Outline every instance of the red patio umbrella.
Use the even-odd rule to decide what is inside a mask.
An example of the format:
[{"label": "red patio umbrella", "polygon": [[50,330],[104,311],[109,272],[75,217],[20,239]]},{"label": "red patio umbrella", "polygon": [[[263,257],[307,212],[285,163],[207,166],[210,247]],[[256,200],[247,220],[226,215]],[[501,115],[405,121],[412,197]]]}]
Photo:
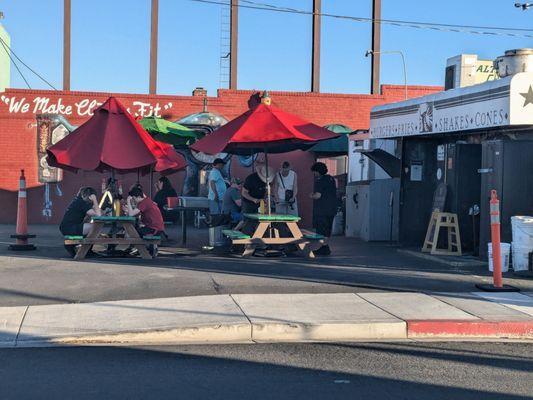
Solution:
[{"label": "red patio umbrella", "polygon": [[339,135],[292,114],[286,112],[270,104],[270,98],[265,95],[260,104],[237,117],[195,143],[190,147],[194,150],[210,154],[216,154],[222,152],[243,155],[262,152],[269,153],[284,153],[299,149],[304,150],[320,141],[335,138]]},{"label": "red patio umbrella", "polygon": [[[270,98],[266,92],[262,96],[261,103],[232,120],[192,145],[192,149],[203,153],[216,154],[222,152],[241,155],[248,155],[261,152],[265,153],[267,179],[268,183],[268,153],[283,153],[295,150],[305,150],[320,141],[336,138],[340,135],[305,120],[297,116],[286,112],[272,105]],[[267,183],[267,199],[268,211],[270,214],[270,187]]]},{"label": "red patio umbrella", "polygon": [[116,98],[110,97],[106,102],[96,109],[93,116],[87,121],[66,137],[47,149],[49,165],[73,171],[81,170],[90,171],[116,171],[122,173],[140,171],[146,173],[153,170],[164,173],[170,173],[186,167],[186,162],[184,158],[176,153],[172,146],[155,141],[139,124]]}]

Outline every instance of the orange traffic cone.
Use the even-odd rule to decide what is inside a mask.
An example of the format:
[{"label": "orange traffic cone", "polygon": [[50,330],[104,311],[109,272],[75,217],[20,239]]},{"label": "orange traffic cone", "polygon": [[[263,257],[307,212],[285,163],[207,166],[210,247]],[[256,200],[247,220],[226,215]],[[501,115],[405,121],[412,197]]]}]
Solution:
[{"label": "orange traffic cone", "polygon": [[500,245],[501,241],[500,234],[500,202],[498,198],[496,190],[491,190],[490,209],[491,235],[493,266],[493,284],[476,284],[475,286],[483,291],[496,292],[512,292],[521,291],[518,288],[503,284],[502,274],[501,253]]},{"label": "orange traffic cone", "polygon": [[16,230],[16,234],[10,237],[16,239],[16,243],[9,246],[9,250],[21,251],[30,250],[34,250],[37,248],[32,244],[27,243],[29,238],[33,238],[37,235],[32,235],[28,234],[27,219],[27,201],[26,182],[24,174],[24,170],[21,170],[21,174],[19,182],[18,203],[17,215]]}]

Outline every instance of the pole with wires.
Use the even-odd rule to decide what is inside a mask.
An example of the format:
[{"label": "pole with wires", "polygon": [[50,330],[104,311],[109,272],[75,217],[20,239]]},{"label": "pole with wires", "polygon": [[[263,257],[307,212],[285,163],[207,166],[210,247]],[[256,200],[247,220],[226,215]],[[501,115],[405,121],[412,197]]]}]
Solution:
[{"label": "pole with wires", "polygon": [[25,82],[27,86],[31,89],[31,87],[27,80],[20,69],[15,59],[26,68],[52,89],[57,91],[58,89],[54,86],[47,80],[22,60],[0,36],[0,43],[5,51],[8,55],[11,61]]}]

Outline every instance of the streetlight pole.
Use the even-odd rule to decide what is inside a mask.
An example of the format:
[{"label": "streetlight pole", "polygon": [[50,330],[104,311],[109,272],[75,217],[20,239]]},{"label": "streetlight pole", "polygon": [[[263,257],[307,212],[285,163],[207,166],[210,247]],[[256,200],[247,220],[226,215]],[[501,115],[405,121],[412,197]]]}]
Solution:
[{"label": "streetlight pole", "polygon": [[408,97],[407,92],[407,75],[405,59],[403,52],[398,50],[382,51],[377,51],[369,50],[365,53],[365,57],[368,57],[369,55],[380,54],[398,54],[401,56],[403,68],[404,82],[405,99],[407,100]]}]

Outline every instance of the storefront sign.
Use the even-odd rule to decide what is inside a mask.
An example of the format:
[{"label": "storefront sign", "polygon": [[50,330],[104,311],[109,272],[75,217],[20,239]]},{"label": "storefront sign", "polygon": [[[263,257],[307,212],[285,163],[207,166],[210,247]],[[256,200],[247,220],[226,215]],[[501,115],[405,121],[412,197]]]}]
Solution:
[{"label": "storefront sign", "polygon": [[438,134],[476,130],[503,126],[533,124],[533,73],[521,73],[510,77],[479,85],[452,90],[389,105],[375,107],[371,113],[370,138],[387,138]]},{"label": "storefront sign", "polygon": [[[83,117],[87,117],[92,116],[95,109],[104,102],[91,98],[85,98],[74,102],[70,102],[60,97],[55,99],[44,96],[39,96],[32,98],[0,95],[0,106],[5,106],[9,114],[58,114],[66,116]],[[166,111],[172,108],[172,103],[168,102],[163,104],[158,102],[153,103],[134,100],[127,109],[133,116],[145,117],[154,116],[160,117],[162,111]]]}]

